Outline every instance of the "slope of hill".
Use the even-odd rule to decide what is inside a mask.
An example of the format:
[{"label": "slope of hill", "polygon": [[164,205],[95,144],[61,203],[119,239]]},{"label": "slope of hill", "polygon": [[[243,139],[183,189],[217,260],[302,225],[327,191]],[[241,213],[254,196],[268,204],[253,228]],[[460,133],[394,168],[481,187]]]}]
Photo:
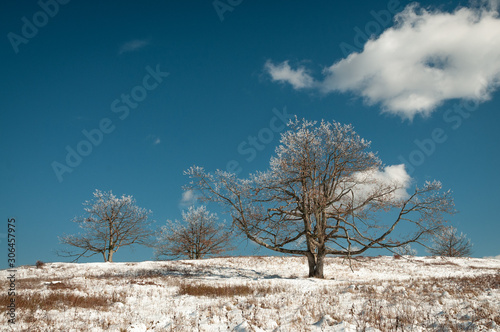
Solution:
[{"label": "slope of hill", "polygon": [[342,258],[328,258],[325,268],[326,279],[322,280],[307,278],[307,262],[303,257],[230,257],[190,261],[170,261],[127,263],[49,263],[40,268],[24,266],[17,269],[16,276],[16,324],[8,324],[7,305],[9,301],[7,271],[2,271],[1,317],[0,324],[14,331],[400,331],[460,331],[464,330],[487,331],[500,331],[500,261],[491,259],[449,259],[425,257],[360,257],[350,263]]}]

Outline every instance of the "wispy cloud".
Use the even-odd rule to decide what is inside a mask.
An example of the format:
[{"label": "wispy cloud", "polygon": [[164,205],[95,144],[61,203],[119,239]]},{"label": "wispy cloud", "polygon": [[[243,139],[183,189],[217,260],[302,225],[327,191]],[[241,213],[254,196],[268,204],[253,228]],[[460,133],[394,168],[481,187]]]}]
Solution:
[{"label": "wispy cloud", "polygon": [[135,39],[122,44],[118,52],[120,55],[124,53],[136,51],[145,47],[149,45],[150,41],[148,40],[142,39]]},{"label": "wispy cloud", "polygon": [[194,191],[190,190],[187,190],[182,193],[182,197],[179,203],[179,205],[182,209],[183,208],[194,205],[195,204],[197,200],[197,196],[195,195]]},{"label": "wispy cloud", "polygon": [[290,66],[287,61],[277,65],[273,64],[269,59],[265,65],[265,70],[270,74],[273,81],[277,81],[291,84],[295,89],[307,88],[311,87],[314,81],[312,77],[308,73],[304,67],[300,67],[294,70]]},{"label": "wispy cloud", "polygon": [[152,134],[150,134],[142,141],[147,142],[151,142],[151,144],[156,145],[160,144],[161,142],[161,141],[160,137]]},{"label": "wispy cloud", "polygon": [[380,104],[383,111],[399,115],[403,118],[412,118],[417,114],[428,115],[446,100],[457,99],[473,100],[483,102],[490,99],[491,93],[500,86],[500,23],[496,1],[489,1],[477,7],[459,8],[452,13],[422,9],[416,4],[409,5],[395,17],[395,25],[385,31],[376,39],[368,40],[361,53],[356,52],[324,69],[322,80],[315,81],[307,72],[305,68],[292,69],[286,61],[276,66],[269,61],[264,64],[273,81],[287,82],[297,89],[312,88],[325,93],[336,92],[352,92],[364,98],[368,105]]}]

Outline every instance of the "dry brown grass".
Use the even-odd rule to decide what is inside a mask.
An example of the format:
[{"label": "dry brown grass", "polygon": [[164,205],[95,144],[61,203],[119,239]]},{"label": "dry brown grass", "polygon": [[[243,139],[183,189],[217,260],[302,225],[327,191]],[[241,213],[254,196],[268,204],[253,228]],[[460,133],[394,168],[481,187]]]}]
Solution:
[{"label": "dry brown grass", "polygon": [[245,296],[253,293],[253,289],[246,285],[232,285],[212,286],[201,284],[192,284],[184,283],[179,286],[179,295],[203,296],[212,297],[222,297]]},{"label": "dry brown grass", "polygon": [[[194,276],[196,271],[189,269],[185,266],[176,267],[178,266],[165,265],[162,269],[142,269],[130,272],[125,273],[119,272],[108,271],[101,274],[87,276],[87,278],[96,279],[123,280],[127,280],[135,278],[165,278],[171,276],[178,276],[186,278],[189,277]],[[199,272],[202,273],[202,268],[198,268]]]},{"label": "dry brown grass", "polygon": [[77,288],[73,285],[68,284],[64,282],[59,282],[57,283],[53,283],[47,284],[47,288],[51,290],[68,290],[66,289],[73,290]]},{"label": "dry brown grass", "polygon": [[445,261],[429,262],[424,263],[425,266],[455,266],[460,267],[460,265],[456,263],[450,261],[444,260]]},{"label": "dry brown grass", "polygon": [[[111,297],[104,295],[87,295],[85,296],[62,292],[53,292],[46,295],[38,294],[40,293],[26,294],[16,294],[15,299],[16,309],[27,310],[34,312],[39,309],[47,311],[50,310],[58,310],[66,308],[75,308],[73,307],[92,309],[102,309],[112,304],[123,300],[123,294],[114,293]],[[7,311],[7,306],[10,302],[10,297],[3,293],[0,297],[0,311],[3,312]]]},{"label": "dry brown grass", "polygon": [[500,289],[500,274],[486,274],[478,276],[459,277],[437,278],[429,278],[427,283],[436,285],[451,294],[454,294],[460,296],[469,295],[476,296],[488,289]]},{"label": "dry brown grass", "polygon": [[42,289],[46,284],[49,288],[53,286],[57,289],[59,283],[52,283],[54,282],[61,281],[59,287],[63,287],[64,286],[68,288],[74,287],[76,286],[71,286],[67,283],[67,279],[55,278],[50,278],[46,279],[36,278],[31,277],[31,278],[16,279],[16,286],[17,290],[23,290]]},{"label": "dry brown grass", "polygon": [[474,266],[469,266],[470,269],[477,270],[487,270],[498,271],[496,272],[500,273],[500,269],[499,268],[491,267]]},{"label": "dry brown grass", "polygon": [[[446,292],[453,298],[461,302],[476,298],[489,290],[500,289],[500,274],[487,274],[478,276],[434,278],[421,279],[409,281],[392,281],[386,282],[383,292],[376,292],[374,286],[380,286],[379,282],[359,284],[346,290],[358,297],[369,299],[360,307],[352,307],[350,313],[352,322],[361,330],[370,326],[385,331],[393,331],[404,330],[404,326],[424,326],[432,330],[453,331],[474,330],[475,323],[480,323],[487,326],[493,323],[500,325],[500,315],[492,304],[488,302],[484,302],[477,306],[469,306],[465,309],[460,307],[448,307],[439,318],[431,317],[419,308],[421,303],[429,301],[436,301],[440,304],[440,298]],[[465,317],[463,321],[457,320],[457,316]]]},{"label": "dry brown grass", "polygon": [[27,278],[23,279],[17,279],[16,282],[16,288],[20,290],[37,289],[41,288],[42,286],[42,281],[38,278]]},{"label": "dry brown grass", "polygon": [[202,296],[211,297],[231,297],[238,296],[257,295],[272,294],[285,291],[283,288],[275,287],[258,286],[254,287],[247,284],[239,285],[232,285],[224,284],[215,286],[204,284],[193,284],[184,282],[179,285],[178,295]]},{"label": "dry brown grass", "polygon": [[110,272],[106,272],[99,275],[92,275],[86,276],[87,279],[106,280],[117,280],[121,279],[130,278],[130,276],[121,275],[114,273]]}]

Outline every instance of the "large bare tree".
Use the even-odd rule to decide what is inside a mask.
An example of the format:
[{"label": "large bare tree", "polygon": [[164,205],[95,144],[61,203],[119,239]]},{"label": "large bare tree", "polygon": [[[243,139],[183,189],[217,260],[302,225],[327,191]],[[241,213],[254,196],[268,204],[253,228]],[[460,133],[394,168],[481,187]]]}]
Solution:
[{"label": "large bare tree", "polygon": [[252,174],[246,179],[237,178],[235,174],[217,170],[212,174],[195,165],[185,172],[192,179],[186,189],[199,191],[205,200],[221,203],[232,217],[234,225],[252,241],[264,247],[278,252],[307,256],[310,277],[324,278],[324,259],[327,254],[348,256],[358,255],[371,248],[397,248],[413,242],[418,242],[443,224],[445,214],[454,212],[453,200],[449,191],[441,192],[441,184],[437,181],[425,183],[422,187],[416,187],[412,193],[406,193],[411,180],[403,165],[383,166],[377,155],[369,150],[370,143],[356,134],[351,125],[323,121],[319,123],[296,119],[288,124],[289,130],[282,134],[280,143],[267,171]]},{"label": "large bare tree", "polygon": [[428,248],[428,252],[435,256],[456,257],[469,257],[472,253],[472,244],[465,234],[462,233],[458,234],[457,229],[452,226],[448,226],[440,228],[436,231],[432,239],[432,244],[430,248]]},{"label": "large bare tree", "polygon": [[153,231],[150,229],[151,223],[148,219],[148,215],[152,212],[137,206],[132,196],[127,196],[123,195],[119,198],[113,195],[111,191],[107,192],[96,190],[93,194],[94,200],[84,202],[86,216],[75,218],[73,221],[84,231],[80,234],[74,235],[66,235],[60,238],[60,243],[81,249],[76,251],[61,251],[59,255],[70,257],[76,257],[75,261],[82,257],[89,257],[97,254],[101,254],[105,262],[112,262],[114,253],[121,247],[130,246],[136,244],[150,244]]},{"label": "large bare tree", "polygon": [[162,226],[157,237],[157,245],[155,251],[156,258],[166,257],[173,258],[186,257],[190,259],[200,259],[206,256],[219,254],[232,249],[230,246],[231,236],[224,223],[220,223],[216,214],[208,212],[205,206],[196,207],[190,206],[188,210],[182,212],[182,222],[167,220],[167,225]]}]

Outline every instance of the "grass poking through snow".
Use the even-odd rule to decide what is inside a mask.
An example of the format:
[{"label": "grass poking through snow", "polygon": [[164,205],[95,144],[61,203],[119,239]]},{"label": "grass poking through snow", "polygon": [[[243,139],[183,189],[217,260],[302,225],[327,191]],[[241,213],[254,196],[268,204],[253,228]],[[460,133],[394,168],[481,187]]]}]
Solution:
[{"label": "grass poking through snow", "polygon": [[[339,258],[328,258],[325,273],[328,279],[322,280],[303,277],[307,268],[306,261],[299,257],[228,257],[195,261],[181,261],[101,264],[97,263],[82,264],[44,263],[43,268],[25,267],[18,269],[16,284],[16,330],[23,331],[91,330],[96,331],[275,331],[279,327],[283,331],[463,331],[500,330],[500,261],[477,259],[402,258],[382,257],[361,257],[352,262],[354,273],[350,268],[348,262]],[[7,326],[7,305],[10,300],[5,291],[0,297],[0,326]],[[7,281],[3,277],[0,286],[6,290]]]}]

